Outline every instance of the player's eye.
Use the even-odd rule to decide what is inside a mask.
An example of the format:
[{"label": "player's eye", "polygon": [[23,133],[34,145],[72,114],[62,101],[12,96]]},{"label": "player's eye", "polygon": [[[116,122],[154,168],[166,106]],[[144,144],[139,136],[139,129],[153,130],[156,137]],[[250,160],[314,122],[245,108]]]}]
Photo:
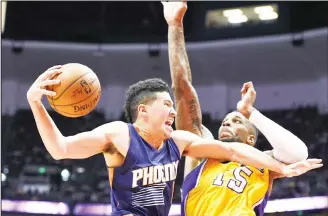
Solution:
[{"label": "player's eye", "polygon": [[242,122],[240,120],[236,119],[233,121],[238,124],[241,124]]}]

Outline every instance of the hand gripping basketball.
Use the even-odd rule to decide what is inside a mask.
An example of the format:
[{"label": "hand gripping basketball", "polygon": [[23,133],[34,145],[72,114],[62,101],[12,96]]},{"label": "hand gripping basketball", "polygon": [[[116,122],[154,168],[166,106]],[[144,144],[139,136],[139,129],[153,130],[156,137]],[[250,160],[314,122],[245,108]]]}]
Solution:
[{"label": "hand gripping basketball", "polygon": [[31,86],[27,92],[27,100],[30,102],[37,102],[41,101],[43,95],[51,96],[55,96],[57,92],[46,90],[46,86],[52,85],[56,85],[60,83],[60,80],[50,80],[56,75],[62,73],[61,69],[60,71],[61,65],[57,65],[50,68],[40,75]]}]

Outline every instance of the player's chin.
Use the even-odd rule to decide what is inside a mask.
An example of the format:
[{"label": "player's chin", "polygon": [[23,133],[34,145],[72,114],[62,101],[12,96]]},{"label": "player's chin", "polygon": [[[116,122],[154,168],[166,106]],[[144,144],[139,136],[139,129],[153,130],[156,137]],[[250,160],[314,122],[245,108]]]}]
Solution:
[{"label": "player's chin", "polygon": [[173,133],[173,128],[171,126],[165,125],[164,126],[164,135],[166,139],[170,138],[171,136],[172,131]]},{"label": "player's chin", "polygon": [[237,139],[231,136],[223,136],[219,138],[220,141],[227,142],[236,142]]}]

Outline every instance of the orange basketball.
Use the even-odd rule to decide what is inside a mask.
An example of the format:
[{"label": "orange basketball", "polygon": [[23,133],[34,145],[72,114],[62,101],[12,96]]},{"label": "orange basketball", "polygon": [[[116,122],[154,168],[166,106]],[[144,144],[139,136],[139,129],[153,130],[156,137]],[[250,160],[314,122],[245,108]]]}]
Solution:
[{"label": "orange basketball", "polygon": [[100,99],[101,93],[101,88],[99,80],[96,74],[88,67],[84,65],[77,63],[70,63],[62,66],[61,70],[64,72],[52,78],[61,80],[60,84],[56,85],[48,86],[47,90],[55,91],[57,95],[53,97],[49,96],[47,97],[50,104],[53,109],[60,114],[64,116],[74,118],[83,116],[91,112],[95,108],[98,103]]}]

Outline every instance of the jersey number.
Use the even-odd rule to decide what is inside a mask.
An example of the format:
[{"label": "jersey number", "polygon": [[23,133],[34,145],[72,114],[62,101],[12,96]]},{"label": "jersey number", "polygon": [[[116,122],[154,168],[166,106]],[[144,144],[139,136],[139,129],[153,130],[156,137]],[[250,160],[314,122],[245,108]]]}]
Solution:
[{"label": "jersey number", "polygon": [[[249,169],[246,167],[241,167],[240,168],[236,168],[233,172],[234,178],[230,179],[229,180],[227,185],[226,186],[237,193],[242,193],[244,190],[248,182],[247,181],[241,174],[242,172],[246,174],[249,178],[251,176],[253,172]],[[221,186],[223,185],[223,181],[224,173],[219,175],[218,175],[216,179],[214,180],[213,184],[217,186]]]}]

